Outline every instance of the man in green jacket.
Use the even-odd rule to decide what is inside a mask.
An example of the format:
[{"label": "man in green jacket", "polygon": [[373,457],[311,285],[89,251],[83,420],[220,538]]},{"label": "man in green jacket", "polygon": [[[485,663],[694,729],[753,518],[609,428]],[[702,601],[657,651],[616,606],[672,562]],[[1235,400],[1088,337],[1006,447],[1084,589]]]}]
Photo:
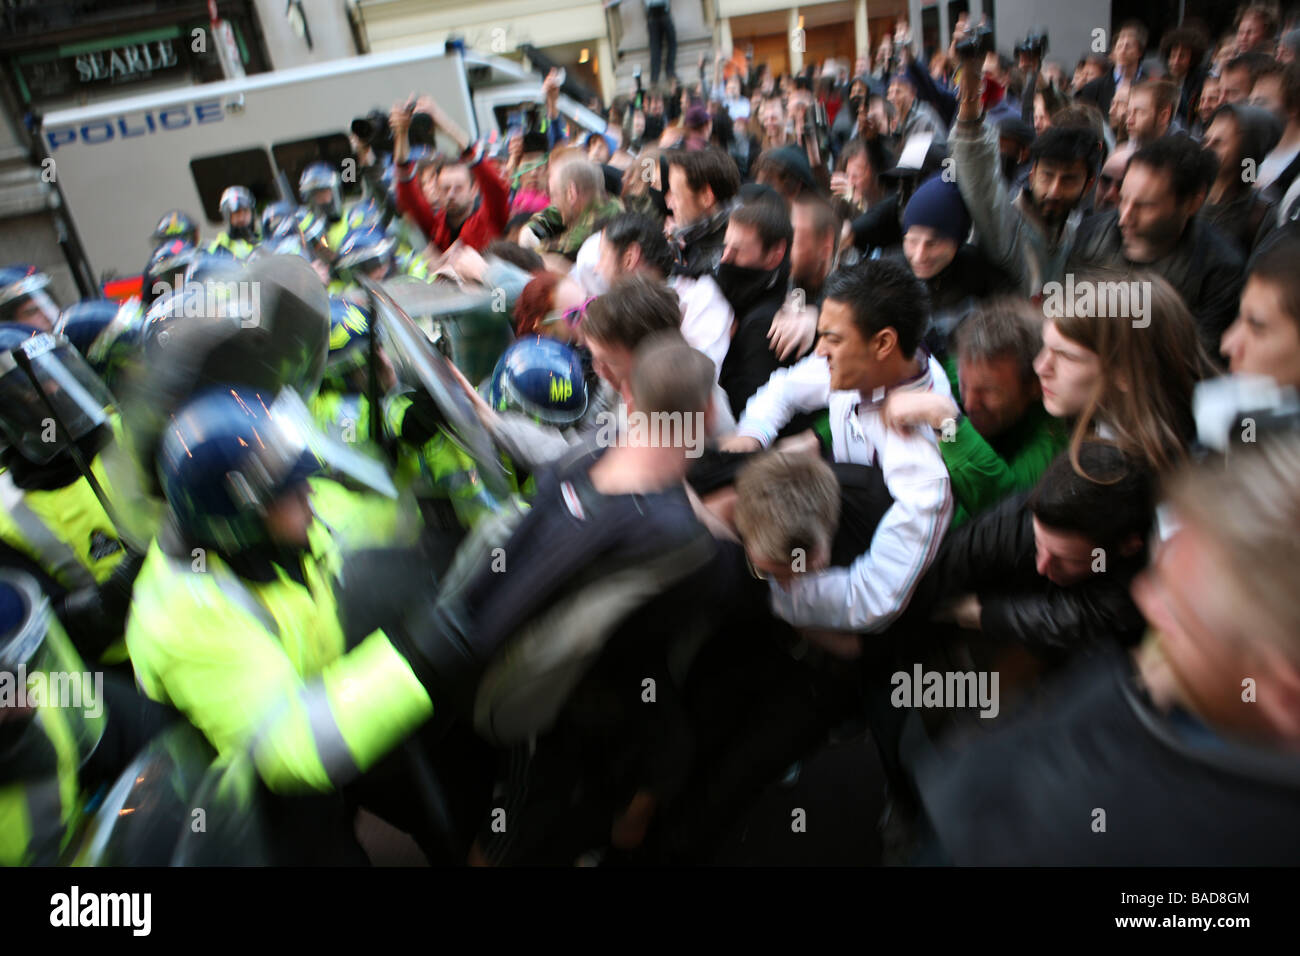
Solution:
[{"label": "man in green jacket", "polygon": [[1020,303],[1008,300],[996,302],[972,314],[955,329],[953,340],[963,412],[948,397],[930,393],[894,393],[886,403],[886,418],[899,428],[925,424],[939,432],[939,447],[948,468],[957,505],[952,526],[957,526],[1011,494],[1032,488],[1056,454],[1064,447],[1069,437],[1061,422],[1051,417],[1042,406],[1040,385],[1032,367],[1041,345],[1041,337],[1033,313]]}]

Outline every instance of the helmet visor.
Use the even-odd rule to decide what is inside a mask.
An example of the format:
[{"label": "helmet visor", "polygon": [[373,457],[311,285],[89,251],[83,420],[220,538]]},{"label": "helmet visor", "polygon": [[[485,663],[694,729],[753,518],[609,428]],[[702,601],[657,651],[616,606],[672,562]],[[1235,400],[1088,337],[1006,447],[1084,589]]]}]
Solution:
[{"label": "helmet visor", "polygon": [[[0,427],[9,443],[27,460],[37,464],[47,464],[67,443],[81,439],[108,420],[107,409],[113,401],[107,388],[70,343],[47,334],[30,338],[19,348],[0,356]],[[31,366],[31,376],[20,364],[20,356],[25,356]]]},{"label": "helmet visor", "polygon": [[89,757],[99,742],[105,726],[105,711],[102,696],[102,675],[95,676],[86,667],[57,618],[51,612],[49,600],[31,576],[15,570],[0,569],[0,671],[22,678],[24,693],[21,703],[40,710],[47,724],[56,724],[74,740],[81,762]]},{"label": "helmet visor", "polygon": [[60,310],[48,293],[42,287],[28,293],[14,298],[0,306],[0,322],[13,322],[31,326],[49,331],[53,329],[59,317]]},{"label": "helmet visor", "polygon": [[[291,389],[284,389],[272,404],[269,410],[288,446],[308,452],[318,465],[318,469],[347,485],[377,492],[393,499],[398,497],[397,489],[387,471],[381,463],[324,432],[316,423],[300,396]],[[307,476],[294,469],[282,486]]]}]

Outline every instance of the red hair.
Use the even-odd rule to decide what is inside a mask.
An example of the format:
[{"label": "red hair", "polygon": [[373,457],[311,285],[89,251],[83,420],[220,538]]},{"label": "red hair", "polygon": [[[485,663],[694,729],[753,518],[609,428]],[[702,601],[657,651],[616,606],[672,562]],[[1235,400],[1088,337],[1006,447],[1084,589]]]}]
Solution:
[{"label": "red hair", "polygon": [[542,333],[541,323],[554,307],[554,298],[555,290],[562,277],[554,272],[543,271],[534,275],[521,292],[515,304],[515,334],[519,337]]}]

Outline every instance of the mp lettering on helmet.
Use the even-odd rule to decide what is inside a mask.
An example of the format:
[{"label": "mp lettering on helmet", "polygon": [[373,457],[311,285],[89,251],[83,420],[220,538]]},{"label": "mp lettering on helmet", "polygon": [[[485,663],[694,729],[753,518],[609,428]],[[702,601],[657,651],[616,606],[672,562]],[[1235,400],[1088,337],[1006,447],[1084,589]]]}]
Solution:
[{"label": "mp lettering on helmet", "polygon": [[552,378],[550,382],[550,393],[549,397],[551,401],[566,401],[573,396],[573,387],[572,382],[566,379]]}]

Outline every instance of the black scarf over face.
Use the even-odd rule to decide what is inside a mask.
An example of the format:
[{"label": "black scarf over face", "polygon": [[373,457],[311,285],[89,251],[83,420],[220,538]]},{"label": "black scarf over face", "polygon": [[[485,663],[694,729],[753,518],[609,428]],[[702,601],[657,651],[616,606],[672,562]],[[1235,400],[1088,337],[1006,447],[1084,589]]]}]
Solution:
[{"label": "black scarf over face", "polygon": [[742,318],[767,296],[779,295],[783,298],[789,282],[790,265],[788,256],[775,270],[737,266],[731,263],[720,263],[715,272],[715,280],[730,303],[738,320]]}]

